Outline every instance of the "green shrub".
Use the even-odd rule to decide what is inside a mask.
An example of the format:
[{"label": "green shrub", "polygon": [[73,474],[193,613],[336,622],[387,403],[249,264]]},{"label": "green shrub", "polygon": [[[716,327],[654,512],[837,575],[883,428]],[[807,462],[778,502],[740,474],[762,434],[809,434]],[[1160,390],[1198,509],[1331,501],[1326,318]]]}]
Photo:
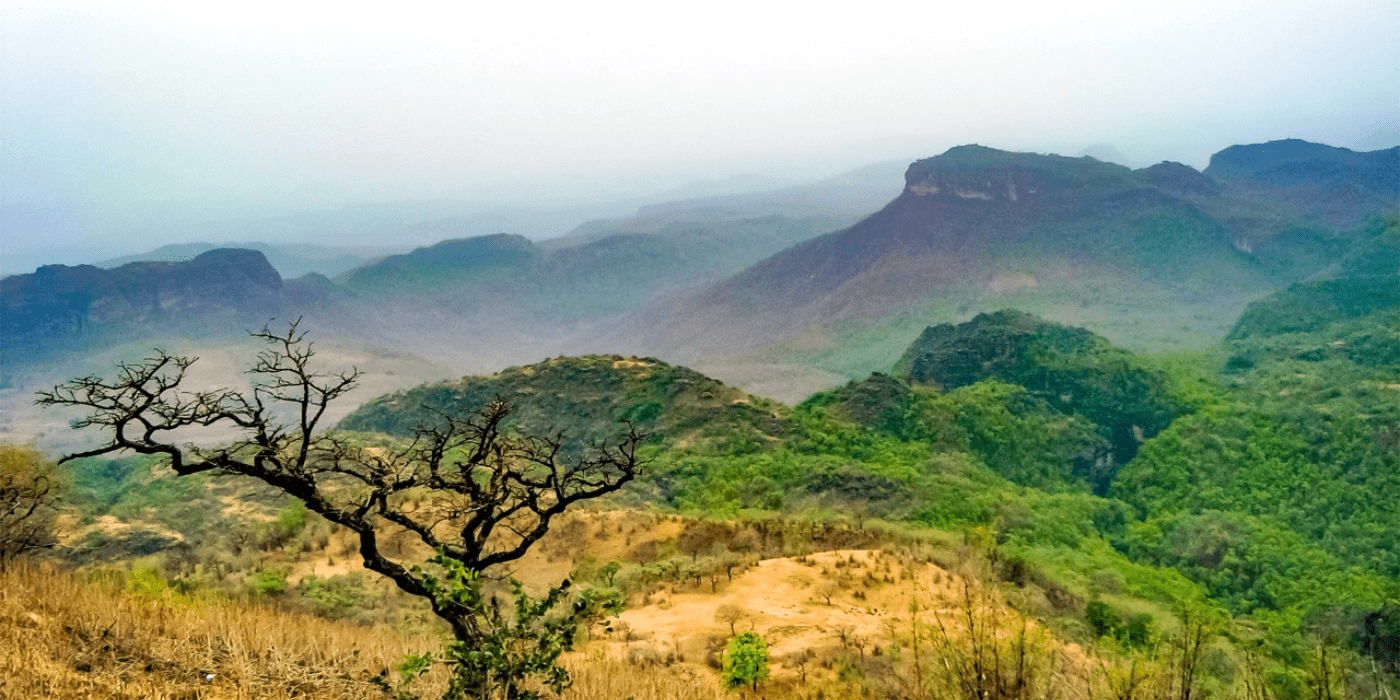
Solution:
[{"label": "green shrub", "polygon": [[254,591],[259,595],[266,596],[272,596],[279,595],[285,591],[287,587],[286,577],[288,572],[278,569],[271,569],[258,572],[255,574],[252,586]]},{"label": "green shrub", "polygon": [[726,656],[723,667],[723,680],[729,688],[737,688],[748,684],[755,692],[759,683],[768,677],[768,651],[766,643],[757,633],[747,632],[731,638],[726,649]]}]

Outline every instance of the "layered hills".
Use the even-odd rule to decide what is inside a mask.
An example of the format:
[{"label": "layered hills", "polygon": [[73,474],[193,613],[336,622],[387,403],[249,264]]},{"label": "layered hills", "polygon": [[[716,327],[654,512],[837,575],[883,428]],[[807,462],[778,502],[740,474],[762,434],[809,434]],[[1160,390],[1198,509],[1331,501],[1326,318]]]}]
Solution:
[{"label": "layered hills", "polygon": [[340,342],[407,352],[466,371],[480,372],[563,353],[629,353],[700,365],[732,382],[795,399],[840,377],[855,378],[890,366],[904,349],[904,339],[931,323],[963,320],[1009,306],[1092,330],[1135,350],[1202,347],[1225,335],[1247,303],[1337,265],[1379,265],[1395,248],[1366,233],[1365,215],[1394,211],[1397,149],[1367,153],[1289,141],[1225,149],[1204,173],[1174,162],[1136,170],[1100,161],[963,146],[908,166],[899,195],[863,220],[888,169],[884,165],[821,183],[763,193],[704,198],[648,207],[632,218],[590,222],[564,238],[538,242],[507,233],[454,239],[366,263],[331,280],[316,274],[284,281],[262,253],[213,250],[187,262],[140,262],[112,268],[50,266],[3,281],[5,364],[119,339],[255,327],[271,318],[305,317],[306,327]]},{"label": "layered hills", "polygon": [[[1377,696],[1395,662],[1394,600],[1400,591],[1395,529],[1400,436],[1396,433],[1400,365],[1381,352],[1399,340],[1394,309],[1379,304],[1306,331],[1260,320],[1250,335],[1225,341],[1218,354],[1171,360],[1141,357],[1091,332],[1012,310],[983,314],[963,323],[927,327],[907,344],[902,359],[881,373],[820,393],[793,407],[751,396],[690,369],[653,358],[614,355],[566,357],[396,392],[371,400],[339,423],[337,440],[376,448],[413,438],[414,427],[473,412],[498,397],[516,406],[510,427],[530,435],[561,435],[564,450],[616,434],[626,420],[654,437],[645,447],[646,472],[604,508],[645,508],[709,519],[681,525],[670,516],[604,511],[563,523],[531,556],[554,576],[618,587],[629,596],[624,620],[653,625],[677,615],[695,616],[705,592],[749,590],[728,563],[759,551],[777,596],[809,596],[814,617],[750,611],[765,638],[793,642],[802,624],[835,651],[839,624],[877,631],[907,577],[865,564],[883,555],[811,553],[883,541],[890,551],[930,552],[919,543],[933,537],[948,544],[936,554],[951,573],[975,562],[988,589],[1004,588],[1020,611],[1065,643],[1143,664],[1179,644],[1192,619],[1208,619],[1213,640],[1200,680],[1223,698],[1265,686],[1276,696],[1329,682],[1305,651],[1326,641],[1355,697]],[[94,459],[77,465],[79,489],[93,492],[92,518],[154,519],[180,534],[183,548],[144,539],[185,587],[221,586],[344,615],[369,605],[366,584],[337,567],[354,552],[338,548],[347,538],[289,507],[252,525],[238,525],[236,480],[204,475],[174,481],[160,478],[157,458]],[[842,695],[854,694],[887,657],[848,653]],[[199,550],[199,538],[242,546],[261,548],[233,566]],[[95,551],[117,549],[117,529],[92,528],[82,545]],[[826,588],[803,576],[803,565],[846,582]],[[1260,303],[1290,304],[1284,291]],[[607,551],[592,562],[578,553]]]},{"label": "layered hills", "polygon": [[[853,375],[889,364],[899,350],[882,340],[893,327],[905,332],[921,318],[963,317],[1009,305],[1027,308],[1048,317],[1089,326],[1122,343],[1142,349],[1204,344],[1224,333],[1247,302],[1314,273],[1348,255],[1358,241],[1338,225],[1395,209],[1393,164],[1400,150],[1361,154],[1314,144],[1297,149],[1268,144],[1221,153],[1217,167],[1203,174],[1176,162],[1135,170],[1091,159],[1008,152],[977,146],[959,147],[908,167],[903,192],[880,211],[849,228],[796,245],[695,296],[659,309],[618,335],[642,335],[655,326],[648,351],[681,357],[777,347],[779,357],[804,357],[824,368]],[[1309,204],[1346,185],[1361,193],[1349,217],[1325,216]],[[1330,164],[1323,172],[1309,164],[1320,159]],[[1265,173],[1292,172],[1291,179]]]}]

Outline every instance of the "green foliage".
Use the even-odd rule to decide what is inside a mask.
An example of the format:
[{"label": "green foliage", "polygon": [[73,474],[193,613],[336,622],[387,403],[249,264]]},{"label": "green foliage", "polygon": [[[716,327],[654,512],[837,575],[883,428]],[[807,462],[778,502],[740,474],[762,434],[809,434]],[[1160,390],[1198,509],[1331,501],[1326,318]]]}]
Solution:
[{"label": "green foliage", "polygon": [[1365,276],[1298,283],[1281,292],[1251,304],[1229,335],[1229,339],[1238,340],[1320,330],[1340,319],[1362,316],[1400,306],[1400,276],[1393,271],[1385,275]]},{"label": "green foliage", "polygon": [[288,570],[280,569],[269,569],[257,572],[253,577],[252,586],[253,591],[261,596],[278,596],[287,590],[287,578]]},{"label": "green foliage", "polygon": [[607,587],[613,587],[615,577],[621,568],[621,564],[615,560],[609,562],[601,567],[597,574],[598,579],[604,583]]},{"label": "green foliage", "polygon": [[74,460],[65,465],[64,477],[72,485],[66,498],[73,504],[93,515],[110,514],[126,521],[150,519],[187,536],[199,536],[208,532],[218,521],[216,514],[221,507],[212,504],[208,490],[210,479],[205,473],[176,479],[162,456],[150,455],[132,455],[116,458],[89,458]]},{"label": "green foliage", "polygon": [[[557,694],[569,685],[569,672],[557,663],[560,656],[572,648],[579,625],[604,614],[614,614],[622,604],[617,595],[590,589],[571,596],[569,581],[551,589],[539,600],[525,594],[519,582],[511,580],[511,608],[504,607],[497,596],[484,594],[480,575],[440,552],[429,561],[441,570],[441,577],[413,567],[431,596],[434,608],[463,621],[474,631],[474,639],[452,641],[445,646],[439,659],[429,655],[409,657],[399,669],[401,677],[397,693],[399,698],[412,698],[407,686],[436,660],[447,664],[452,671],[446,698],[536,700],[542,696],[539,686]],[[388,691],[388,683],[381,677],[378,682]]]},{"label": "green foliage", "polygon": [[[1135,457],[1141,437],[1152,437],[1187,410],[1173,395],[1166,375],[1137,360],[1131,353],[1111,345],[1107,340],[1088,331],[1044,321],[1034,316],[1011,310],[982,315],[957,326],[943,324],[927,328],[896,365],[896,373],[915,383],[953,389],[992,380],[1020,386],[1028,395],[1051,410],[1087,421],[1110,449],[1105,455],[1087,455],[1083,458],[1100,464],[1089,470],[1089,480],[1099,493],[1105,490],[1114,465],[1125,463]],[[992,444],[1008,444],[993,436]]]},{"label": "green foliage", "polygon": [[147,567],[139,567],[130,571],[126,576],[126,590],[134,595],[149,599],[158,599],[168,587],[168,581],[158,569]]},{"label": "green foliage", "polygon": [[56,505],[64,485],[53,464],[31,446],[0,443],[0,568],[5,567],[10,560],[34,551],[53,547],[57,542],[54,531],[54,521],[58,513]]},{"label": "green foliage", "polygon": [[1097,636],[1119,636],[1123,631],[1124,625],[1121,617],[1115,609],[1100,600],[1093,600],[1086,605],[1085,614],[1086,621]]},{"label": "green foliage", "polygon": [[767,643],[757,633],[747,632],[731,638],[726,647],[726,654],[722,671],[722,677],[727,687],[736,688],[747,685],[756,691],[759,683],[769,677]]},{"label": "green foliage", "polygon": [[1128,618],[1123,632],[1126,641],[1133,646],[1144,647],[1149,645],[1155,633],[1155,624],[1153,616],[1148,613],[1139,613]]},{"label": "green foliage", "polygon": [[301,500],[293,500],[278,514],[277,525],[283,538],[290,539],[298,535],[306,526],[310,512]]},{"label": "green foliage", "polygon": [[152,455],[131,455],[112,459],[99,457],[78,459],[65,464],[63,468],[65,478],[72,487],[69,497],[72,502],[99,514],[105,513],[131,491],[150,478],[151,474],[163,463],[160,457]]},{"label": "green foliage", "polygon": [[357,573],[322,578],[312,575],[304,577],[297,585],[295,590],[301,597],[315,612],[326,617],[339,618],[348,616],[361,607],[365,598],[365,582],[362,575]]}]

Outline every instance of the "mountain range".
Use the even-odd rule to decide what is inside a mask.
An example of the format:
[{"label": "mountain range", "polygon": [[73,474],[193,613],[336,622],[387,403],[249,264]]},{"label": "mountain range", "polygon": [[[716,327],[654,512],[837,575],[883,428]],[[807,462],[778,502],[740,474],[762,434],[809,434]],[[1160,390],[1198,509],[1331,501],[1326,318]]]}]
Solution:
[{"label": "mountain range", "polygon": [[[451,240],[367,262],[334,278],[312,273],[288,281],[259,250],[211,249],[185,261],[131,262],[112,268],[51,266],[3,280],[7,372],[0,435],[46,376],[72,377],[146,342],[181,343],[175,354],[205,354],[183,387],[238,390],[247,377],[218,375],[227,365],[247,365],[256,342],[233,343],[228,329],[299,317],[316,340],[317,372],[369,366],[357,390],[324,416],[335,452],[320,474],[348,474],[340,459],[379,460],[396,445],[423,450],[424,427],[456,425],[494,399],[507,402],[506,430],[551,456],[513,477],[526,480],[629,429],[644,436],[642,474],[605,500],[606,528],[562,523],[541,559],[585,551],[580,542],[607,541],[610,551],[594,560],[564,556],[554,569],[581,582],[668,580],[667,596],[709,575],[710,594],[728,582],[723,556],[763,547],[764,567],[792,554],[790,581],[833,572],[847,582],[814,589],[809,609],[866,611],[872,627],[891,604],[873,596],[904,578],[887,569],[852,577],[854,539],[827,540],[832,531],[892,537],[890,550],[966,576],[976,564],[986,590],[1008,592],[1053,638],[1133,663],[1123,685],[1131,690],[1141,661],[1164,698],[1191,695],[1192,679],[1170,686],[1202,646],[1202,696],[1319,696],[1380,697],[1400,671],[1400,539],[1400,429],[1400,228],[1394,173],[1400,149],[1363,155],[1294,141],[1226,149],[1204,173],[1170,162],[1136,170],[1095,160],[961,147],[907,166],[903,190],[876,213],[823,234],[842,215],[780,209],[787,195],[680,203],[623,220],[591,223],[565,239],[540,242],[508,233]],[[82,511],[72,543],[89,558],[164,556],[171,589],[204,586],[324,603],[327,591],[369,590],[344,567],[324,581],[308,574],[289,592],[294,563],[354,559],[298,503],[254,517],[259,494],[213,474],[162,479],[163,455],[73,460],[66,468]],[[677,533],[669,542],[643,542],[610,518],[627,509],[648,509],[645,528]],[[875,647],[856,658],[839,631],[857,686],[899,655]],[[830,568],[788,545],[816,542],[842,551]],[[753,528],[731,551],[713,548],[729,525]],[[691,536],[670,527],[678,512],[706,518]],[[388,350],[448,360],[413,369]],[[684,357],[757,379],[741,385]],[[472,363],[494,367],[453,381],[440,378]],[[775,640],[795,630],[790,618],[763,631]],[[761,382],[787,392],[776,401],[750,389]],[[293,363],[311,358],[292,328]],[[917,602],[909,616],[915,650],[921,637]],[[179,433],[211,445],[229,435]],[[1140,354],[1125,345],[1196,352]],[[357,594],[336,608],[373,607]],[[653,605],[646,587],[631,609]],[[890,624],[890,650],[905,648]],[[433,484],[439,467],[415,471]]]},{"label": "mountain range", "polygon": [[509,233],[452,240],[368,261],[331,278],[314,272],[285,280],[262,251],[213,249],[184,262],[130,262],[113,268],[50,266],[0,283],[5,379],[56,352],[169,333],[214,334],[296,316],[323,338],[406,351],[474,372],[563,353],[624,352],[685,361],[746,387],[751,376],[796,371],[788,399],[818,383],[858,377],[893,363],[920,328],[1010,306],[1089,328],[1135,350],[1200,346],[1221,338],[1248,303],[1350,259],[1387,255],[1385,245],[1364,242],[1366,221],[1396,212],[1400,194],[1400,148],[1363,153],[1295,140],[1227,148],[1203,172],[1169,161],[1138,170],[1095,160],[963,146],[907,166],[902,191],[879,195],[894,170],[885,163],[832,180],[748,195],[722,195],[648,206],[630,218],[589,222],[565,237],[537,242]]}]

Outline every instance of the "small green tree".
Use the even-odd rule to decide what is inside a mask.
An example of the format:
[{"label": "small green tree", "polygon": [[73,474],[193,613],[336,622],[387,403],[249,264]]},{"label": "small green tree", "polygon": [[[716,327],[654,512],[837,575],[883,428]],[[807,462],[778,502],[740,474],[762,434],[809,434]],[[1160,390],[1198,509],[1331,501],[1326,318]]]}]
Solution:
[{"label": "small green tree", "polygon": [[[558,695],[569,683],[569,674],[557,661],[561,655],[572,648],[578,627],[600,615],[615,614],[622,605],[616,593],[591,588],[570,596],[570,581],[551,589],[539,600],[524,593],[519,581],[511,579],[513,610],[507,610],[496,597],[484,595],[480,574],[440,552],[429,561],[442,571],[442,578],[413,566],[429,590],[435,606],[452,612],[475,630],[475,638],[469,641],[456,640],[446,645],[439,659],[429,654],[409,658],[399,670],[401,677],[397,698],[417,698],[407,690],[413,679],[427,670],[438,659],[453,670],[447,698],[508,698],[512,700],[536,700],[542,696],[535,682]],[[376,681],[384,690],[393,690],[382,675]]]},{"label": "small green tree", "polygon": [[757,633],[748,632],[732,637],[727,646],[723,670],[723,678],[728,688],[737,688],[748,684],[756,692],[758,683],[768,678],[768,651],[766,643]]},{"label": "small green tree", "polygon": [[1118,636],[1123,626],[1122,618],[1115,609],[1100,600],[1092,600],[1086,607],[1085,615],[1086,620],[1097,636]]},{"label": "small green tree", "polygon": [[621,568],[620,562],[614,561],[610,561],[598,571],[598,578],[605,581],[608,587],[614,587],[614,578]]}]

